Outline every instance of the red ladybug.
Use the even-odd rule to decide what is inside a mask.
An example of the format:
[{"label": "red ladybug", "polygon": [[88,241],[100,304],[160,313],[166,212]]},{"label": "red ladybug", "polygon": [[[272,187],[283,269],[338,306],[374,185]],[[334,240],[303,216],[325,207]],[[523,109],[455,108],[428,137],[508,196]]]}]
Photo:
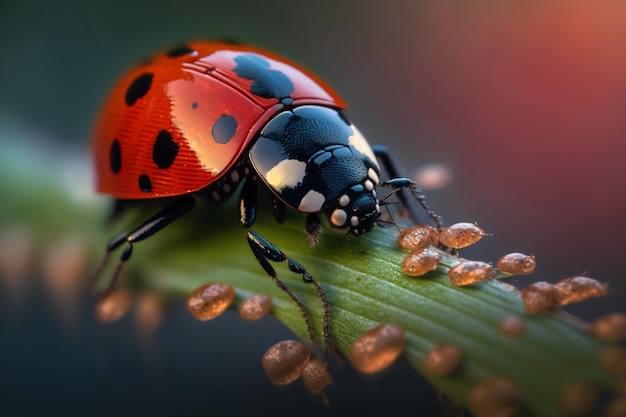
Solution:
[{"label": "red ladybug", "polygon": [[[133,69],[121,79],[106,103],[96,128],[93,146],[98,192],[111,194],[119,201],[173,197],[169,205],[133,230],[116,236],[107,247],[107,254],[98,272],[106,265],[110,252],[125,244],[120,262],[106,290],[112,289],[123,265],[130,257],[134,243],[149,237],[186,213],[194,206],[196,197],[205,197],[220,202],[230,198],[240,183],[244,183],[240,196],[241,220],[244,227],[251,227],[255,221],[257,185],[259,181],[272,191],[274,212],[277,220],[282,221],[285,206],[307,214],[306,233],[312,245],[316,244],[321,230],[320,213],[324,213],[331,227],[355,235],[367,232],[379,222],[381,201],[375,195],[380,176],[379,157],[392,177],[398,175],[385,148],[372,149],[357,129],[344,115],[345,103],[317,77],[273,54],[246,46],[216,42],[197,42],[170,50]],[[326,352],[331,344],[328,329],[328,306],[325,293],[304,267],[286,255],[262,236],[250,229],[247,235],[249,245],[259,263],[281,288],[286,289],[268,261],[288,261],[290,270],[303,276],[304,282],[313,282],[324,305],[324,335]],[[387,183],[395,189],[410,188],[428,212],[422,198],[410,180],[395,178]],[[302,311],[308,326],[308,320],[303,306],[294,294],[285,290]]]}]

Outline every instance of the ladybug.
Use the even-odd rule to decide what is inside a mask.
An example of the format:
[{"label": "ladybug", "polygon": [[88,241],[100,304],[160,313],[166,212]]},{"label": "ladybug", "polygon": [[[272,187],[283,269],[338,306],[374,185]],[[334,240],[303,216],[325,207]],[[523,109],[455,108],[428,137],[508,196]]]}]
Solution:
[{"label": "ladybug", "polygon": [[[345,116],[346,103],[320,79],[277,55],[247,46],[222,42],[196,42],[172,49],[133,69],[120,80],[107,101],[95,130],[93,149],[98,191],[112,195],[119,202],[174,197],[169,205],[132,231],[122,233],[111,240],[106,249],[106,255],[96,275],[101,273],[111,252],[124,245],[120,261],[104,293],[113,288],[123,265],[131,256],[134,244],[156,233],[192,209],[197,198],[207,198],[219,203],[230,199],[242,183],[240,195],[241,224],[248,229],[254,225],[256,211],[256,194],[259,184],[271,191],[275,218],[281,222],[286,208],[306,214],[306,235],[312,246],[317,244],[321,230],[320,213],[334,229],[345,231],[349,235],[359,235],[369,231],[380,221],[382,200],[378,199],[376,191],[381,172],[378,158],[393,177],[398,172],[385,148],[372,148],[357,128]],[[312,342],[313,337],[303,305],[278,278],[270,262],[288,261],[289,269],[314,285],[324,305],[324,345],[326,354],[330,346],[326,294],[304,267],[286,255],[263,236],[250,229],[247,234],[248,243],[260,265],[297,304],[304,316]],[[427,207],[412,180],[396,178],[384,184],[394,188],[390,195],[403,188],[410,188],[434,220],[439,220]]]}]

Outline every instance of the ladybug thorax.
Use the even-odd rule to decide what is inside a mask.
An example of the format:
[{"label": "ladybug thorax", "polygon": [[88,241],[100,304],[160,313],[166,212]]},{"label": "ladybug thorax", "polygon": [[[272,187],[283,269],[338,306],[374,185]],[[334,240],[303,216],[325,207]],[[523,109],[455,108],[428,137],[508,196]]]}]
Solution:
[{"label": "ladybug thorax", "polygon": [[380,211],[375,189],[381,172],[372,149],[356,127],[346,119],[340,110],[318,105],[306,105],[283,111],[272,118],[261,131],[249,152],[250,163],[258,175],[281,201],[291,208],[304,213],[327,212],[332,226],[341,229],[348,229],[351,233],[358,234],[370,230],[379,218]]}]

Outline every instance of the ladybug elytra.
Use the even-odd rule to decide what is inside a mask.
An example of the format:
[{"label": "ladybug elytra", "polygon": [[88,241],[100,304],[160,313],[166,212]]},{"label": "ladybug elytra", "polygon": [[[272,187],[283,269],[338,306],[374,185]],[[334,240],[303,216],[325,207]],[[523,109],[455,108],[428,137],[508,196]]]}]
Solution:
[{"label": "ladybug elytra", "polygon": [[[169,205],[135,229],[117,236],[108,243],[105,257],[96,275],[101,273],[111,252],[124,245],[120,261],[105,291],[113,289],[123,264],[130,258],[134,244],[154,234],[192,209],[198,196],[221,202],[228,200],[243,182],[240,195],[241,223],[249,229],[254,223],[256,211],[256,190],[260,183],[271,190],[275,217],[281,222],[285,207],[306,214],[306,234],[310,243],[315,246],[321,232],[319,214],[323,214],[333,228],[357,235],[370,231],[380,220],[382,204],[375,193],[381,173],[378,158],[392,177],[398,175],[385,148],[371,148],[359,131],[344,115],[346,105],[337,94],[313,75],[273,54],[250,47],[217,42],[197,42],[170,50],[133,69],[120,80],[105,105],[95,132],[93,145],[98,191],[112,195],[118,201],[174,197]],[[314,284],[324,305],[324,337],[325,357],[331,344],[328,329],[328,305],[324,291],[302,265],[287,256],[262,235],[250,230],[247,235],[249,245],[261,266],[298,305],[305,318],[311,340],[313,335],[303,306],[278,278],[270,262],[288,261],[289,269]],[[438,225],[438,219],[428,208],[410,180],[397,178],[388,183],[395,190],[409,187]]]}]

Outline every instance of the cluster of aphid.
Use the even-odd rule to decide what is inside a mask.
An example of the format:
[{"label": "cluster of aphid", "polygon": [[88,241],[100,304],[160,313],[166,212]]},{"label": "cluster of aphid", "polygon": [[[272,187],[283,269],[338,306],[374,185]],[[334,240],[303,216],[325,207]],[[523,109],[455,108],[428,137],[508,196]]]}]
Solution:
[{"label": "cluster of aphid", "polygon": [[[287,340],[278,343],[269,348],[262,358],[262,366],[268,378],[277,385],[284,385],[292,383],[301,377],[306,390],[313,394],[324,394],[326,389],[333,381],[326,361],[312,356],[309,348],[299,341]],[[361,335],[351,346],[348,357],[354,368],[363,373],[376,373],[386,368],[398,358],[403,351],[406,343],[404,332],[399,326],[381,323]],[[187,299],[187,308],[193,317],[202,321],[213,319],[230,307],[235,299],[235,290],[231,285],[220,283],[210,283],[202,286],[191,292]],[[245,321],[256,321],[270,312],[272,307],[272,299],[266,295],[254,294],[241,301],[239,305],[239,314]]]},{"label": "cluster of aphid", "polygon": [[[420,225],[403,230],[397,238],[398,246],[411,251],[404,259],[402,267],[406,275],[419,277],[437,269],[443,256],[475,243],[488,234],[482,229],[473,223],[458,223],[438,231],[431,226]],[[582,276],[574,276],[553,284],[543,281],[531,284],[519,292],[525,312],[532,315],[547,313],[560,306],[597,297],[605,296],[608,292],[607,285],[594,279]],[[528,275],[534,272],[536,265],[534,256],[520,253],[510,253],[499,258],[496,269],[488,263],[457,258],[458,263],[446,271],[452,285],[464,286],[513,275]],[[515,384],[503,377],[492,377],[474,386],[471,390],[467,399],[468,408],[477,416],[513,415],[520,410],[520,395]],[[599,395],[598,389],[587,382],[574,381],[564,388],[561,404],[566,415],[587,415],[595,409]],[[446,376],[457,370],[463,360],[463,350],[456,344],[440,344],[425,356],[423,366],[425,373],[435,377]],[[620,341],[626,337],[626,313],[613,313],[598,319],[589,326],[590,332],[599,339],[610,342]],[[626,375],[626,349],[617,345],[609,345],[600,352],[597,362],[601,368],[614,375]],[[522,317],[514,315],[502,318],[499,325],[499,332],[512,338],[522,338],[525,331],[525,325]],[[607,403],[603,416],[626,416],[626,387],[622,386],[615,390],[619,395]]]}]

